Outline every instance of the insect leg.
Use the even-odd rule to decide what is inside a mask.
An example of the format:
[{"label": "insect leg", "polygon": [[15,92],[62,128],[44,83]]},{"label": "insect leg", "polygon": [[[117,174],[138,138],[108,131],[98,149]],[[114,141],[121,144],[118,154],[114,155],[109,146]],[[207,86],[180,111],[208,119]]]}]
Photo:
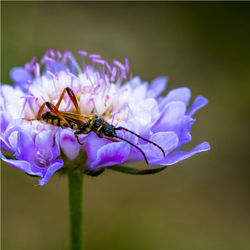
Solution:
[{"label": "insect leg", "polygon": [[84,145],[84,143],[81,143],[78,135],[76,133],[75,136],[77,140],[80,145]]},{"label": "insect leg", "polygon": [[70,126],[70,124],[68,122],[59,111],[56,106],[55,107],[52,103],[48,102],[45,102],[45,103],[49,110],[57,116],[68,125],[69,128]]},{"label": "insect leg", "polygon": [[65,94],[66,90],[65,88],[60,95],[59,99],[56,104],[56,108],[58,109]]},{"label": "insect leg", "polygon": [[75,107],[78,115],[79,113],[80,115],[80,110],[77,99],[73,91],[68,87],[67,86],[66,90]]},{"label": "insect leg", "polygon": [[119,140],[116,140],[116,139],[104,136],[103,138],[104,138],[112,142],[119,142]]},{"label": "insect leg", "polygon": [[57,110],[58,109],[64,96],[67,90],[67,93],[69,97],[73,103],[76,109],[78,115],[79,113],[80,115],[80,110],[77,99],[73,91],[68,87],[64,89],[60,95],[59,99],[56,105]]},{"label": "insect leg", "polygon": [[40,108],[37,114],[36,118],[32,118],[30,119],[26,118],[22,118],[27,121],[41,120],[43,110],[46,104],[46,102],[44,102],[42,106]]}]

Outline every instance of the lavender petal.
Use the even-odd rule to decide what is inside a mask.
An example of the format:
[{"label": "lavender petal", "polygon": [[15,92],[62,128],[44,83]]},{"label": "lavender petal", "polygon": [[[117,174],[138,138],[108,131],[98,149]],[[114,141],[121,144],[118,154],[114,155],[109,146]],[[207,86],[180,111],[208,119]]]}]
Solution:
[{"label": "lavender petal", "polygon": [[182,102],[187,106],[191,97],[191,92],[189,88],[185,87],[181,87],[181,88],[174,89],[169,92],[165,98],[161,99],[161,103],[160,101],[159,106],[160,110],[165,108],[165,106],[169,103],[174,101],[178,101]]},{"label": "lavender petal", "polygon": [[39,184],[42,185],[46,184],[53,174],[58,170],[63,167],[64,164],[62,160],[59,159],[59,160],[48,167],[44,175],[39,181]]},{"label": "lavender petal", "polygon": [[198,145],[194,148],[188,152],[182,151],[177,151],[168,156],[162,160],[158,162],[158,164],[163,165],[171,165],[183,160],[184,160],[192,156],[197,153],[205,151],[210,150],[210,146],[208,142],[204,142]]},{"label": "lavender petal", "polygon": [[192,115],[195,113],[200,109],[205,106],[208,102],[208,101],[205,97],[201,96],[197,96],[199,97],[196,97],[193,103],[193,104],[189,110],[188,109],[187,115],[193,116]]},{"label": "lavender petal", "polygon": [[17,159],[21,160],[32,161],[30,160],[34,157],[35,151],[35,147],[33,139],[30,135],[22,131],[21,130],[18,134],[17,141],[17,147],[18,149],[14,155]]},{"label": "lavender petal", "polygon": [[32,80],[32,76],[29,71],[28,72],[25,68],[21,67],[17,67],[13,68],[10,72],[10,77],[13,81],[14,82],[18,84],[22,84],[27,82],[28,80]]},{"label": "lavender petal", "polygon": [[3,155],[1,151],[0,152],[0,158],[5,162],[10,165],[27,173],[31,175],[34,175],[42,177],[42,173],[38,171],[34,171],[34,169],[32,169],[31,164],[28,162],[24,160],[20,160],[8,159]]},{"label": "lavender petal", "polygon": [[99,141],[103,140],[105,144],[106,142],[102,139],[97,139],[93,140],[93,136],[91,142],[89,137],[86,145],[86,149],[88,156],[88,165],[91,169],[95,169],[100,167],[109,166],[122,163],[126,160],[129,154],[130,150],[130,146],[128,143],[124,142],[112,142],[101,146],[102,143]]},{"label": "lavender petal", "polygon": [[69,159],[71,161],[72,161],[78,156],[81,146],[77,141],[75,136],[72,130],[66,129],[62,129],[60,135],[60,146],[62,149],[64,153]]},{"label": "lavender petal", "polygon": [[167,105],[163,111],[162,112],[158,119],[154,124],[152,128],[153,133],[154,132],[165,131],[175,131],[179,130],[180,126],[180,123],[182,120],[186,111],[186,107],[184,103],[180,101],[174,101],[172,102],[167,104]]},{"label": "lavender petal", "polygon": [[166,77],[157,77],[159,78],[155,78],[151,83],[148,90],[147,95],[146,97],[149,98],[155,98],[157,97],[166,89],[167,83],[168,78]]},{"label": "lavender petal", "polygon": [[32,76],[31,73],[24,68],[22,67],[15,67],[17,68],[13,68],[10,72],[10,77],[16,85],[17,85],[25,92],[27,92],[28,89],[30,84],[28,82],[32,80]]}]

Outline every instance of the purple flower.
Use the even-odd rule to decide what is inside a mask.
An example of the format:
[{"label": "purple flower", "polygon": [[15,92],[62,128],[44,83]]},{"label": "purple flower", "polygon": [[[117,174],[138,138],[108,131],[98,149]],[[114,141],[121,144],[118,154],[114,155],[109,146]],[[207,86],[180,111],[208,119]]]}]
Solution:
[{"label": "purple flower", "polygon": [[31,175],[37,176],[41,177],[38,184],[42,185],[46,183],[55,172],[63,166],[63,161],[57,158],[60,154],[60,150],[58,141],[57,137],[54,141],[51,130],[40,130],[35,126],[30,125],[26,122],[21,119],[14,119],[9,125],[1,137],[2,142],[6,151],[13,152],[13,156],[17,159],[8,159],[0,152],[1,159],[10,165],[14,167],[22,170]]},{"label": "purple flower", "polygon": [[[199,152],[205,151],[210,149],[209,143],[203,142],[188,152],[180,151],[182,145],[192,140],[190,131],[195,120],[193,116],[198,110],[207,104],[207,99],[201,96],[196,97],[192,105],[188,107],[191,96],[191,90],[185,87],[172,90],[164,97],[159,96],[166,89],[167,77],[156,78],[151,84],[144,82],[138,77],[128,78],[129,72],[129,63],[126,57],[124,63],[114,60],[113,65],[102,59],[100,55],[94,54],[89,55],[83,51],[78,51],[82,62],[80,66],[69,51],[62,53],[58,51],[48,50],[39,64],[34,58],[22,68],[14,68],[11,72],[11,77],[15,84],[14,87],[6,85],[1,85],[1,99],[0,103],[1,115],[1,149],[14,155],[15,159],[7,159],[1,152],[1,159],[10,165],[20,169],[29,174],[41,177],[39,184],[44,185],[54,173],[63,166],[65,161],[73,162],[80,159],[82,170],[91,171],[104,167],[136,161],[142,161],[146,158],[150,165],[160,165],[165,166],[173,164],[185,159]],[[73,91],[77,99],[81,114],[96,115],[115,127],[123,127],[160,146],[165,151],[165,158],[159,147],[125,130],[117,131],[117,135],[135,145],[134,146],[122,140],[111,141],[107,138],[99,138],[96,133],[80,134],[79,139],[83,145],[80,145],[74,133],[75,129],[57,127],[41,121],[26,121],[21,118],[31,119],[37,116],[38,111],[45,101],[55,105],[64,89],[69,87]],[[58,110],[76,113],[75,107],[68,94],[63,97]],[[48,112],[47,107],[42,113]],[[44,71],[40,72],[43,65]],[[59,155],[63,159],[58,159]],[[83,156],[87,155],[87,159]]]}]

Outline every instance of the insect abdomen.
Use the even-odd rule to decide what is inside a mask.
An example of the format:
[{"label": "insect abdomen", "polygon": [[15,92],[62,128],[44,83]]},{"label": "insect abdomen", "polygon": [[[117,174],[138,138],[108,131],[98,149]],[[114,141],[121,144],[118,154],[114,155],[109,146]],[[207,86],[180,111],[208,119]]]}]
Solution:
[{"label": "insect abdomen", "polygon": [[[49,112],[48,112],[42,115],[42,117],[43,121],[49,124],[60,127],[65,128],[65,127],[69,127],[67,123],[66,123],[62,120],[56,116],[52,114]],[[74,124],[70,124],[71,126],[72,129]]]}]

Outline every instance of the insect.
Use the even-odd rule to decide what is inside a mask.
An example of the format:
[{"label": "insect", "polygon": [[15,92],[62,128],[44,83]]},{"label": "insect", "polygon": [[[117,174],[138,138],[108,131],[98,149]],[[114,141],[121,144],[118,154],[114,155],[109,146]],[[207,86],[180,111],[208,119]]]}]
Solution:
[{"label": "insect", "polygon": [[[38,120],[42,120],[47,123],[56,126],[64,128],[70,128],[74,130],[74,134],[79,144],[84,145],[80,141],[78,135],[83,134],[88,134],[93,131],[97,136],[101,138],[105,138],[113,142],[117,142],[120,140],[124,141],[128,143],[139,150],[142,154],[147,164],[149,163],[145,154],[138,146],[127,140],[117,135],[116,131],[123,130],[128,132],[147,142],[152,144],[160,149],[165,157],[165,153],[163,149],[157,144],[143,137],[126,128],[122,127],[117,127],[107,122],[102,118],[97,116],[98,115],[81,114],[77,99],[73,91],[67,86],[62,92],[55,106],[49,102],[44,102],[40,108],[37,114],[36,118],[29,119],[23,118],[28,121]],[[59,107],[64,96],[67,93],[74,106],[77,113],[68,112],[59,110]],[[45,106],[50,110],[47,112],[43,113]]]}]

